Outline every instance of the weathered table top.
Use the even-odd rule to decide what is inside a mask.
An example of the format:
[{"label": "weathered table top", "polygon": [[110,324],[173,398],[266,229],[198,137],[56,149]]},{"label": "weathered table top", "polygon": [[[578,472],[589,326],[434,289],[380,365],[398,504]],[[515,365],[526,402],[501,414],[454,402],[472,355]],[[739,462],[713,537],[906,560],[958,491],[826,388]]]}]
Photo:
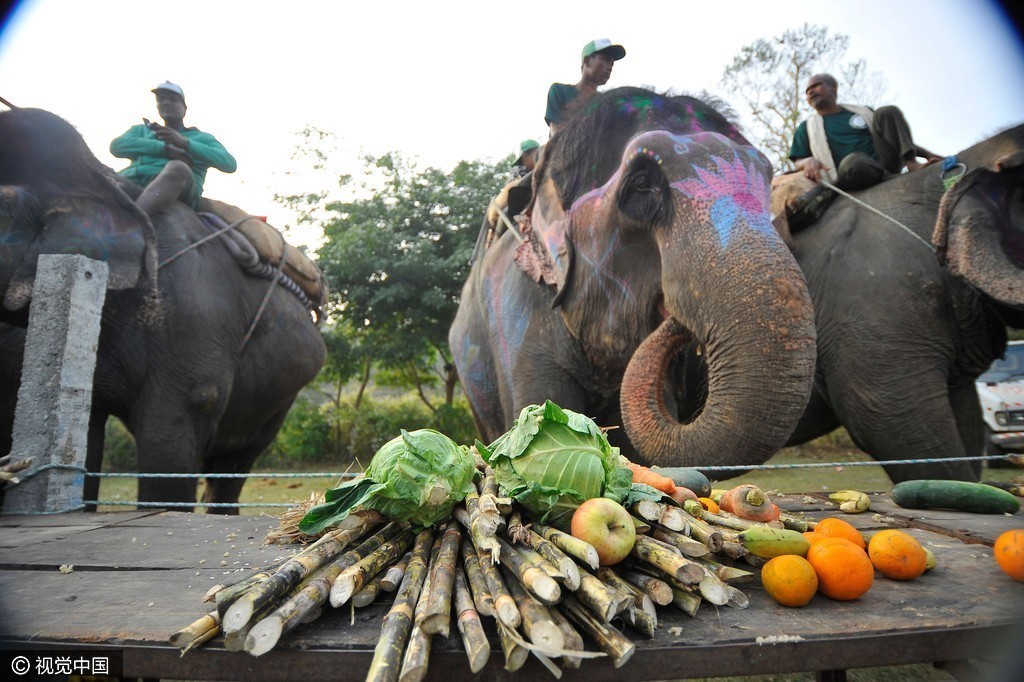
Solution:
[{"label": "weathered table top", "polygon": [[[301,626],[261,658],[225,650],[219,638],[182,657],[166,638],[211,609],[200,599],[214,583],[231,582],[255,568],[274,565],[296,551],[296,547],[261,545],[267,530],[277,524],[273,517],[228,517],[172,512],[122,512],[0,518],[0,647],[62,648],[113,647],[124,651],[124,676],[205,680],[363,680],[390,600],[355,611],[328,609],[318,620]],[[900,583],[878,576],[872,590],[855,602],[834,602],[819,595],[804,609],[778,607],[755,583],[741,587],[751,600],[748,610],[703,605],[693,620],[671,607],[660,607],[657,637],[648,641],[627,630],[638,652],[618,671],[606,659],[586,660],[579,670],[564,670],[566,680],[662,679],[827,670],[975,658],[998,662],[1019,655],[1024,636],[1024,587],[1002,574],[992,558],[991,545],[1002,530],[1024,527],[1024,512],[1013,516],[903,510],[884,496],[872,496],[873,512],[844,518],[866,531],[891,526],[905,527],[936,554],[939,567],[919,579]],[[455,628],[451,640],[435,639],[428,678],[468,677],[469,669]],[[482,675],[489,679],[542,679],[550,676],[534,659],[513,675],[502,670],[503,658],[492,630],[492,655]],[[777,498],[781,507],[818,517],[836,513],[821,496],[788,495]],[[61,565],[73,565],[72,572],[60,572]]]}]

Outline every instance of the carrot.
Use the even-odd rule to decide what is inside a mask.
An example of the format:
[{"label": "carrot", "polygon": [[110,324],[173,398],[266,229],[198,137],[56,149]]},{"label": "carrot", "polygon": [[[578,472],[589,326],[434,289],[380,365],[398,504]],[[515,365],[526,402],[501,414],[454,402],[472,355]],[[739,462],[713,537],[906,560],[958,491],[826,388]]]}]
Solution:
[{"label": "carrot", "polygon": [[650,486],[670,496],[675,492],[676,488],[675,484],[672,479],[653,472],[647,467],[630,462],[627,466],[633,471],[633,482],[645,484]]},{"label": "carrot", "polygon": [[726,511],[745,519],[765,522],[777,519],[779,513],[778,509],[756,485],[744,484],[735,487],[723,494],[719,501],[720,510]]}]

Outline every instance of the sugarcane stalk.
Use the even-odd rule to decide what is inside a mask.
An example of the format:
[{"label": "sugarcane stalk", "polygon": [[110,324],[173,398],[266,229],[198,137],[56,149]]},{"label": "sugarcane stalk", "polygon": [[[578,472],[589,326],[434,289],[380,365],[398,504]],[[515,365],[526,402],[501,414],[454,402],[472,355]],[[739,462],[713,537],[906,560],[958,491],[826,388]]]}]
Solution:
[{"label": "sugarcane stalk", "polygon": [[522,629],[531,643],[537,647],[544,654],[550,656],[559,656],[564,644],[564,637],[561,631],[552,619],[548,608],[540,603],[529,594],[507,568],[503,568],[502,573],[505,577],[508,588],[522,616]]},{"label": "sugarcane stalk", "polygon": [[672,603],[672,595],[670,586],[664,581],[649,575],[636,571],[623,568],[619,570],[619,573],[626,582],[640,590],[650,598],[655,604],[664,606]]},{"label": "sugarcane stalk", "polygon": [[632,556],[655,567],[669,575],[685,583],[698,583],[705,574],[704,567],[692,560],[667,550],[660,544],[645,536],[638,536],[631,551]]},{"label": "sugarcane stalk", "polygon": [[547,540],[565,553],[578,560],[593,570],[597,570],[600,566],[600,561],[596,549],[588,543],[556,529],[539,523],[534,523],[531,528],[543,538]]},{"label": "sugarcane stalk", "polygon": [[363,527],[329,532],[314,543],[283,563],[273,574],[261,581],[236,600],[228,609],[223,617],[222,626],[227,634],[241,629],[252,618],[253,614],[285,594],[312,572],[341,553],[350,541],[362,535]]},{"label": "sugarcane stalk", "polygon": [[497,498],[500,496],[493,467],[492,469],[489,465],[484,468],[484,475],[481,482],[481,496],[485,495],[489,495],[493,498]]},{"label": "sugarcane stalk", "polygon": [[657,614],[639,608],[635,608],[622,612],[621,617],[625,623],[648,638],[654,638],[657,627]]},{"label": "sugarcane stalk", "polygon": [[411,557],[411,551],[405,554],[400,560],[386,570],[379,583],[380,589],[386,592],[393,592],[400,586],[409,561]]},{"label": "sugarcane stalk", "polygon": [[[568,620],[559,608],[553,608],[548,609],[551,619],[559,629],[563,636],[563,651],[584,651],[585,647],[584,640],[580,634]],[[578,669],[582,661],[581,657],[564,654],[561,658],[563,667],[567,668]]]},{"label": "sugarcane stalk", "polygon": [[741,558],[744,562],[756,568],[761,568],[770,560],[748,552]]},{"label": "sugarcane stalk", "polygon": [[433,636],[424,632],[419,624],[428,603],[433,586],[430,578],[439,555],[442,541],[446,528],[442,527],[440,532],[435,538],[430,553],[430,560],[427,570],[427,579],[421,591],[416,604],[412,627],[405,650],[399,675],[400,682],[419,682],[425,675],[427,671]]},{"label": "sugarcane stalk", "polygon": [[749,598],[741,591],[732,585],[725,584],[728,598],[727,605],[734,608],[745,609],[749,606]]},{"label": "sugarcane stalk", "polygon": [[732,585],[751,583],[756,575],[752,572],[748,571],[720,563],[706,557],[698,560],[712,570],[719,579],[726,583]]},{"label": "sugarcane stalk", "polygon": [[674,544],[657,539],[658,538],[649,537],[648,540],[652,543],[659,545],[665,549],[665,550],[677,555],[683,556],[683,552],[676,546]]},{"label": "sugarcane stalk", "polygon": [[529,650],[519,644],[511,634],[514,630],[499,620],[497,629],[499,640],[505,660],[504,669],[509,672],[514,672],[520,669],[525,663],[529,655]]},{"label": "sugarcane stalk", "polygon": [[471,540],[464,540],[460,546],[460,552],[464,569],[477,612],[481,616],[497,617],[493,599],[481,569],[478,556]]},{"label": "sugarcane stalk", "polygon": [[256,584],[268,577],[271,573],[264,571],[260,571],[232,585],[227,586],[215,593],[213,598],[220,618],[222,619],[231,605],[240,597]]},{"label": "sugarcane stalk", "polygon": [[481,514],[479,504],[480,497],[478,492],[474,486],[467,495],[463,502],[466,509],[469,514],[471,526],[471,531],[479,534],[483,536],[492,536],[498,533],[500,515],[494,510],[494,514],[486,515]]},{"label": "sugarcane stalk", "polygon": [[781,510],[779,518],[785,528],[799,532],[813,531],[817,525],[817,521],[792,514]]},{"label": "sugarcane stalk", "polygon": [[174,633],[169,638],[170,644],[183,650],[182,655],[189,650],[202,644],[218,635],[221,631],[220,626],[221,620],[218,611],[214,610],[201,617],[189,625]]},{"label": "sugarcane stalk", "polygon": [[469,531],[472,540],[479,554],[486,554],[498,561],[500,549],[496,538],[492,535],[485,535],[479,532],[479,527],[473,525],[470,515],[464,505],[457,505],[453,510],[452,515],[463,527]]},{"label": "sugarcane stalk", "polygon": [[335,580],[330,591],[330,605],[336,608],[345,603],[371,579],[403,555],[412,545],[413,537],[410,531],[405,530],[398,536],[390,540],[351,566],[342,571]]},{"label": "sugarcane stalk", "polygon": [[702,557],[710,554],[711,552],[707,545],[699,541],[678,532],[659,527],[655,527],[651,533],[651,537],[655,539],[675,547],[685,556],[692,558]]},{"label": "sugarcane stalk", "polygon": [[447,638],[450,632],[452,594],[457,566],[457,559],[462,536],[456,524],[449,524],[443,536],[437,559],[430,573],[430,597],[425,606],[422,619],[418,615],[416,621],[426,635],[440,634]]},{"label": "sugarcane stalk", "polygon": [[741,531],[756,527],[778,527],[780,523],[770,522],[762,522],[745,519],[725,511],[721,511],[717,513],[712,513],[707,510],[698,502],[694,500],[685,500],[683,509],[693,516],[711,524],[734,530]]},{"label": "sugarcane stalk", "polygon": [[578,601],[604,622],[608,622],[617,614],[630,606],[631,600],[625,595],[606,585],[586,570],[580,568],[581,582],[579,589],[574,593]]},{"label": "sugarcane stalk", "polygon": [[598,579],[607,586],[617,592],[624,597],[626,602],[625,609],[632,609],[637,607],[640,600],[633,588],[633,586],[628,583],[610,567],[602,567],[594,574]]},{"label": "sugarcane stalk", "polygon": [[723,541],[722,545],[719,551],[720,554],[731,559],[741,559],[750,554],[749,551],[743,545],[738,542],[727,541]]},{"label": "sugarcane stalk", "polygon": [[456,564],[453,589],[457,626],[462,638],[463,643],[469,662],[471,672],[475,674],[485,666],[490,654],[490,646],[479,615],[475,608],[474,602],[465,573],[460,567]]},{"label": "sugarcane stalk", "polygon": [[671,586],[673,594],[673,604],[678,608],[691,617],[695,617],[701,602],[701,597],[697,594],[695,594],[688,589],[684,589],[676,585]]},{"label": "sugarcane stalk", "polygon": [[513,629],[518,628],[521,623],[521,615],[500,574],[490,558],[478,553],[479,566],[487,584],[489,593],[493,599],[494,609],[499,621]]},{"label": "sugarcane stalk", "polygon": [[382,591],[381,584],[385,572],[381,571],[355,593],[352,597],[352,603],[354,607],[361,608],[369,605],[373,603]]},{"label": "sugarcane stalk", "polygon": [[580,573],[576,562],[554,544],[541,536],[531,528],[523,527],[522,532],[517,535],[517,541],[532,549],[549,563],[557,568],[558,572],[564,576],[563,584],[571,591],[578,589],[580,581]]},{"label": "sugarcane stalk", "polygon": [[720,529],[714,528],[702,520],[692,517],[686,521],[689,523],[688,535],[706,545],[712,554],[721,551],[724,538]]},{"label": "sugarcane stalk", "polygon": [[699,592],[704,599],[717,606],[721,606],[727,604],[730,599],[730,594],[729,587],[719,579],[715,574],[708,570],[697,586]]},{"label": "sugarcane stalk", "polygon": [[567,595],[561,605],[564,614],[587,635],[597,642],[598,646],[609,655],[615,668],[619,668],[626,663],[635,651],[635,645],[611,625],[600,620],[589,611],[572,595]]},{"label": "sugarcane stalk", "polygon": [[343,571],[377,549],[403,530],[403,524],[392,523],[360,544],[317,572],[301,590],[278,606],[273,612],[254,626],[245,641],[245,650],[257,657],[272,649],[282,636],[304,622],[327,601],[333,583]]},{"label": "sugarcane stalk", "polygon": [[504,540],[496,538],[501,550],[502,565],[507,567],[532,596],[545,605],[551,605],[557,602],[561,595],[561,591],[556,581],[539,568],[529,563]]},{"label": "sugarcane stalk", "polygon": [[537,552],[531,548],[520,545],[512,548],[523,557],[526,561],[535,566],[542,569],[547,575],[559,583],[564,583],[566,576],[556,567],[546,560]]},{"label": "sugarcane stalk", "polygon": [[413,625],[414,611],[427,574],[427,565],[428,557],[433,540],[433,532],[427,529],[418,534],[401,584],[396,595],[393,605],[383,620],[381,631],[366,678],[367,682],[393,682],[397,680],[406,643]]},{"label": "sugarcane stalk", "polygon": [[652,528],[651,524],[639,518],[635,515],[631,514],[630,517],[634,525],[635,532],[638,534],[648,534]]},{"label": "sugarcane stalk", "polygon": [[687,532],[688,518],[680,508],[651,500],[641,500],[634,505],[632,510],[644,520],[657,523],[671,530],[679,532]]}]

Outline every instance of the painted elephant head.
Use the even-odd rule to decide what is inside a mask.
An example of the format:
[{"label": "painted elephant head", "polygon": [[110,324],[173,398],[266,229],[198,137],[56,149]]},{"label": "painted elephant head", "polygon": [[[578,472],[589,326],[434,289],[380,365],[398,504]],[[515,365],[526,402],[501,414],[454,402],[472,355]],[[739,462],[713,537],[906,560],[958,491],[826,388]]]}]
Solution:
[{"label": "painted elephant head", "polygon": [[24,324],[35,275],[37,258],[40,254],[76,253],[107,262],[109,267],[108,288],[116,290],[136,287],[148,277],[155,276],[155,237],[152,225],[147,217],[105,172],[73,127],[52,113],[35,109],[17,109],[0,113],[0,314],[0,320]]},{"label": "painted elephant head", "polygon": [[[810,395],[815,353],[813,315],[806,286],[794,259],[771,224],[769,212],[769,163],[716,111],[693,98],[661,96],[643,89],[620,88],[596,97],[547,144],[534,179],[534,202],[519,244],[506,232],[472,269],[450,337],[456,363],[483,435],[491,439],[507,428],[522,406],[549,399],[590,415],[608,427],[623,422],[637,458],[662,465],[752,464],[764,461],[787,440]],[[692,422],[683,425],[669,395],[676,386],[667,372],[668,360],[682,343],[697,342],[710,365],[707,399]]]}]

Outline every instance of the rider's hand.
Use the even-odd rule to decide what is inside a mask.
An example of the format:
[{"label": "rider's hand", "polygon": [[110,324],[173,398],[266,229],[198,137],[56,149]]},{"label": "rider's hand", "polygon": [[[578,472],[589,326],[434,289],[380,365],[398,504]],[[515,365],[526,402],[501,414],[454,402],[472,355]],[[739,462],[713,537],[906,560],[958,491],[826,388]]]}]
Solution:
[{"label": "rider's hand", "polygon": [[178,146],[169,143],[165,143],[165,153],[168,158],[174,160],[179,160],[185,162],[191,169],[194,165],[194,162],[188,154],[186,150]]},{"label": "rider's hand", "polygon": [[819,161],[815,158],[809,157],[802,166],[803,173],[807,178],[816,182],[819,181],[822,171],[826,170],[826,167]]},{"label": "rider's hand", "polygon": [[187,151],[189,145],[189,141],[177,131],[165,126],[157,124],[153,124],[152,129],[157,139],[168,144],[173,145]]}]

